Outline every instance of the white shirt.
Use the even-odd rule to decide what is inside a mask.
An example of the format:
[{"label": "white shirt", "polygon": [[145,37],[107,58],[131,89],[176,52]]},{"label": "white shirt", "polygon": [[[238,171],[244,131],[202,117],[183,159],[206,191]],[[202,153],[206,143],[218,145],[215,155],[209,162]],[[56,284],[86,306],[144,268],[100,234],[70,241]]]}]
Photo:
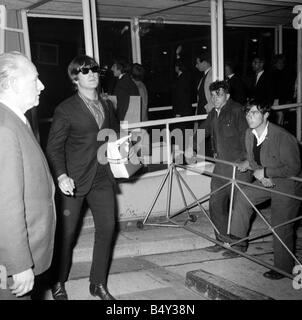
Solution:
[{"label": "white shirt", "polygon": [[255,136],[257,140],[257,147],[264,141],[267,135],[268,131],[268,122],[263,132],[259,138],[255,129],[252,130],[252,132]]},{"label": "white shirt", "polygon": [[210,66],[207,70],[205,70],[204,74],[206,77],[207,74],[211,68]]},{"label": "white shirt", "polygon": [[179,76],[184,72],[180,71],[179,72],[177,75],[177,77],[181,77]]},{"label": "white shirt", "polygon": [[256,80],[256,85],[261,75],[263,74],[264,70],[260,71],[257,75]]},{"label": "white shirt", "polygon": [[203,79],[204,78],[208,75],[207,74],[211,68],[212,67],[208,68],[209,69],[205,70],[204,75],[205,76],[201,77],[200,81],[197,87],[197,90],[199,90],[199,88]]}]

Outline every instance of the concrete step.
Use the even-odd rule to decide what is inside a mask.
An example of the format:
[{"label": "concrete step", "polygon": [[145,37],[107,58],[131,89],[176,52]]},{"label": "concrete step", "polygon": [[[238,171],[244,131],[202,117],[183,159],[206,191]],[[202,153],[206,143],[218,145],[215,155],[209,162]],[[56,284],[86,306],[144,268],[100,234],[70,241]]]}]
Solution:
[{"label": "concrete step", "polygon": [[[175,224],[168,227],[158,223],[158,226],[146,226],[142,229],[136,228],[136,221],[128,221],[126,225],[120,229],[115,243],[113,257],[118,258],[131,257],[182,251],[200,249],[213,244],[212,242],[196,234],[181,227],[175,227]],[[87,224],[85,229],[81,232],[73,254],[73,262],[91,261],[92,253],[92,248],[94,236],[93,225],[87,226]],[[187,227],[207,235],[214,238],[214,234],[212,226],[203,213],[191,211],[197,218],[197,222],[188,222]],[[258,233],[266,229],[261,220],[257,218],[253,224],[252,233]],[[187,215],[183,214],[172,220],[182,223],[185,221]],[[270,241],[273,236],[268,236],[253,241],[256,242]],[[89,222],[92,223],[92,217]]]},{"label": "concrete step", "polygon": [[239,285],[231,281],[203,270],[196,270],[187,273],[186,286],[195,291],[200,293],[206,297],[211,300],[273,300],[272,298],[263,294],[254,291]]},{"label": "concrete step", "polygon": [[[205,247],[211,245],[211,242],[200,237],[189,231],[171,226],[172,227],[145,227],[142,229],[133,229],[130,231],[121,231],[117,237],[114,249],[113,258],[119,258],[140,256],[161,253],[191,250]],[[94,233],[89,232],[81,235],[77,244],[74,250],[73,259],[74,262],[85,261],[90,261],[92,256],[92,249]],[[212,233],[212,230],[207,230],[208,232]]]},{"label": "concrete step", "polygon": [[[186,283],[187,287],[205,297],[212,300],[292,300],[302,300],[302,291],[293,287],[293,280],[288,278],[284,278],[277,280],[271,280],[264,277],[263,273],[269,269],[261,265],[244,257],[239,257],[233,258],[226,258],[218,260],[205,259],[203,263],[196,265],[194,270],[192,265],[187,270],[183,269],[182,272],[187,271],[186,276]],[[272,245],[271,241],[250,245],[247,253],[261,261],[272,265],[274,260]],[[297,258],[301,261],[302,256],[301,243],[300,248],[297,252]]]}]

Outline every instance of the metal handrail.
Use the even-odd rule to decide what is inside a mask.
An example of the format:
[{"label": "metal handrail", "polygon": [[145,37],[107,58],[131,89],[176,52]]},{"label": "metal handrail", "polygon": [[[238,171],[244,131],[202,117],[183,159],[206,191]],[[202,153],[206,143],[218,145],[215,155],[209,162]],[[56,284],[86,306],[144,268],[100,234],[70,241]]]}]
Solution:
[{"label": "metal handrail", "polygon": [[290,103],[292,104],[276,105],[271,107],[271,109],[276,111],[281,110],[291,109],[295,108],[302,107],[302,103]]},{"label": "metal handrail", "polygon": [[[144,220],[143,224],[145,224],[155,204],[165,182],[169,181],[168,189],[167,206],[166,212],[168,221],[172,223],[171,227],[184,227],[188,230],[196,233],[194,230],[189,228],[184,225],[182,226],[171,219],[180,213],[192,208],[198,206],[210,221],[212,225],[214,225],[210,218],[203,207],[200,201],[196,197],[185,181],[177,171],[177,167],[195,172],[197,171],[187,166],[175,164],[171,161],[171,146],[169,124],[201,120],[205,119],[207,115],[202,115],[200,116],[194,116],[174,118],[136,123],[121,123],[121,129],[131,129],[162,125],[166,125],[167,149],[168,169],[163,181],[161,183],[160,187]],[[256,188],[296,199],[302,202],[302,197],[300,197],[285,193],[271,188],[267,188],[239,180],[237,180],[235,175],[238,164],[236,163],[206,156],[196,155],[197,159],[221,163],[227,165],[231,165],[233,168],[233,174],[231,178],[223,176],[207,171],[198,172],[198,173],[221,178],[227,180],[226,184],[220,187],[219,190],[228,186],[231,185],[232,190],[231,190],[229,211],[228,228],[228,234],[230,234],[230,227],[232,211],[232,207],[234,196],[234,189],[235,187],[240,191],[269,228],[269,233],[273,233],[276,238],[290,254],[297,263],[302,266],[301,262],[299,261],[286,245],[275,231],[276,228],[293,222],[302,219],[302,216],[282,223],[277,226],[272,227],[245,194],[238,184],[247,185]],[[172,176],[174,172],[191,194],[195,200],[194,204],[188,205],[185,201],[185,208],[171,216],[170,213],[171,190]],[[230,243],[220,243],[216,240],[202,234],[202,236],[226,248],[262,265],[278,272],[290,278],[293,278],[293,276],[274,266],[266,263],[256,258],[231,247],[234,245],[251,238],[253,236],[249,236],[236,242]],[[301,177],[288,177],[292,180],[302,182]],[[201,199],[206,199],[218,190],[214,190]],[[293,104],[297,107],[302,106],[302,104]],[[217,233],[218,229],[214,226]],[[285,108],[289,108],[288,104]],[[151,225],[158,225],[156,224],[148,224]]]}]

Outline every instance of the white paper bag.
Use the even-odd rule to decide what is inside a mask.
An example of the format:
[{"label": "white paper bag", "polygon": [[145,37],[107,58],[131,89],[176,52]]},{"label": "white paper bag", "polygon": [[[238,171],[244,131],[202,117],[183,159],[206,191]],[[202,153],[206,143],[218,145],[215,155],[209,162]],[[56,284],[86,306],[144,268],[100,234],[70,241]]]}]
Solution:
[{"label": "white paper bag", "polygon": [[129,135],[117,140],[112,142],[108,142],[107,147],[107,158],[110,165],[111,170],[115,178],[128,178],[131,176],[142,166],[138,158],[136,153],[133,154],[131,158],[129,158],[129,152],[131,145],[130,139],[131,135]]}]

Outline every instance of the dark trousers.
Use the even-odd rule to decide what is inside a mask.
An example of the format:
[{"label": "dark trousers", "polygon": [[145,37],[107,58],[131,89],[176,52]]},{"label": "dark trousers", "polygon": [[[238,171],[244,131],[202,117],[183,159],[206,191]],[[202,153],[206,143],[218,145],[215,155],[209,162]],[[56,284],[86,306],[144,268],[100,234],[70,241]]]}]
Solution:
[{"label": "dark trousers", "polygon": [[7,279],[7,284],[6,288],[4,288],[0,287],[0,300],[31,300],[30,293],[27,294],[21,297],[16,297],[16,295],[12,294],[11,290],[8,288],[13,285],[13,279],[10,275]]},{"label": "dark trousers", "polygon": [[[272,213],[271,218],[271,225],[274,226],[285,222],[296,217],[300,206],[300,201],[294,199],[251,187],[247,186],[243,187],[243,191],[254,205],[259,204],[271,198],[271,209]],[[253,213],[253,209],[246,199],[241,193],[237,193],[235,198],[234,209],[232,216],[231,227],[231,234],[241,238],[247,237],[250,226],[250,218]],[[274,248],[274,265],[286,272],[291,273],[294,265],[294,261],[292,257],[277,238],[274,236],[273,246]],[[274,230],[292,253],[294,249],[294,225],[293,223],[277,228]],[[256,181],[255,184],[262,186],[260,182]]]},{"label": "dark trousers", "polygon": [[112,245],[115,226],[115,194],[113,184],[106,175],[96,178],[90,190],[86,196],[80,196],[70,197],[62,195],[62,213],[59,239],[57,244],[59,253],[59,258],[54,267],[58,273],[58,277],[57,281],[62,282],[67,281],[70,270],[72,259],[72,254],[73,248],[76,238],[76,234],[81,216],[82,205],[85,197],[93,215],[95,230],[95,237],[94,241],[92,263],[90,273],[90,282],[96,284],[101,283],[106,286],[108,272],[113,244]]},{"label": "dark trousers", "polygon": [[[231,192],[231,184],[230,186],[225,187],[211,195],[209,201],[209,206],[210,216],[213,223],[219,232],[215,231],[215,235],[217,240],[224,241],[224,237],[227,237],[227,231],[229,212],[229,207]],[[233,167],[229,165],[227,165],[216,163],[213,173],[216,174],[227,177],[232,177]],[[211,192],[215,191],[224,185],[229,182],[229,180],[216,177],[213,176],[211,182]],[[252,178],[250,171],[242,173],[236,170],[236,179],[247,182],[250,182]],[[238,191],[235,186],[234,191],[235,195]]]}]

